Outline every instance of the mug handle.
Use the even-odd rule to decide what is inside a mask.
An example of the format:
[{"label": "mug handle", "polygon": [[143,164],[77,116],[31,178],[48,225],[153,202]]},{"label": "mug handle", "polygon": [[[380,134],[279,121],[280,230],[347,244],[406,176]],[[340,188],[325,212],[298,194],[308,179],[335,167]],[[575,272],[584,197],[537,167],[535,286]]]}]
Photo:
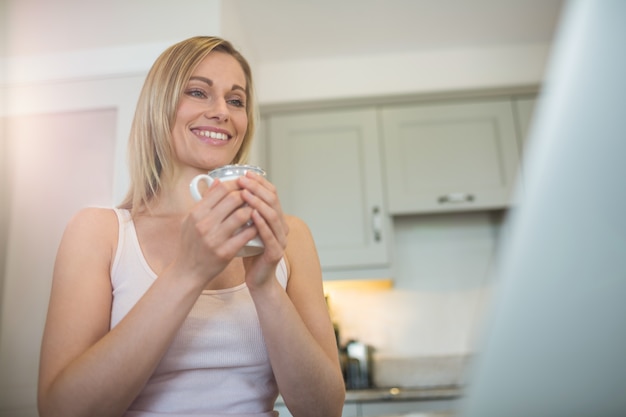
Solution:
[{"label": "mug handle", "polygon": [[213,181],[213,178],[206,174],[200,174],[193,178],[193,179],[190,184],[190,190],[191,194],[194,199],[194,200],[199,201],[202,199],[202,196],[198,189],[198,182],[202,180],[206,182],[207,186],[211,185]]}]

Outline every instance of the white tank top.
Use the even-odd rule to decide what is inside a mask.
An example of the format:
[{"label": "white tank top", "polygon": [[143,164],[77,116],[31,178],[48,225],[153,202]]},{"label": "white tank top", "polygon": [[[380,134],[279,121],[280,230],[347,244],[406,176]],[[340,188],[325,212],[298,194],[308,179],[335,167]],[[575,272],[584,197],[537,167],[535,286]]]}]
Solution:
[{"label": "white tank top", "polygon": [[[223,417],[275,417],[279,414],[273,410],[278,391],[253,301],[245,283],[232,288],[221,290],[204,290],[179,330],[167,352],[142,391],[126,413],[126,417],[186,416]],[[119,241],[111,271],[113,298],[111,318],[111,328],[116,326],[147,290],[157,277],[147,263],[141,250],[134,225],[129,212],[122,209],[114,209],[119,219]],[[286,264],[283,258],[277,267],[276,277],[284,289],[287,284]]]}]

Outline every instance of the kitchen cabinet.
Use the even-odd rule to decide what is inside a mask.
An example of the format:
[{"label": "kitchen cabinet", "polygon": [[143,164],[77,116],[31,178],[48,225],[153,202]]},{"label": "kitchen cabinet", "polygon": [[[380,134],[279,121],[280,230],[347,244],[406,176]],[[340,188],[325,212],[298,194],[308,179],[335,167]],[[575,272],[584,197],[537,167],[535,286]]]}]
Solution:
[{"label": "kitchen cabinet", "polygon": [[[276,114],[267,117],[268,176],[277,188],[284,212],[303,218],[310,228],[316,243],[325,279],[332,278],[335,271],[340,279],[342,271],[386,270],[390,262],[390,243],[391,223],[384,204],[381,161],[379,154],[379,129],[376,109],[372,107],[339,110]],[[363,278],[363,274],[357,272],[356,277]]]},{"label": "kitchen cabinet", "polygon": [[512,104],[510,99],[494,99],[457,102],[388,106],[381,110],[383,149],[388,207],[391,214],[408,214],[505,208],[509,205],[518,170],[519,154]]},{"label": "kitchen cabinet", "polygon": [[311,228],[319,254],[325,279],[383,277],[394,276],[391,247],[394,215],[460,211],[502,209],[519,202],[512,201],[523,143],[533,111],[534,99],[531,95],[502,97],[439,100],[433,102],[373,103],[361,107],[275,111],[264,116],[268,176],[278,189],[284,211],[302,217]]}]

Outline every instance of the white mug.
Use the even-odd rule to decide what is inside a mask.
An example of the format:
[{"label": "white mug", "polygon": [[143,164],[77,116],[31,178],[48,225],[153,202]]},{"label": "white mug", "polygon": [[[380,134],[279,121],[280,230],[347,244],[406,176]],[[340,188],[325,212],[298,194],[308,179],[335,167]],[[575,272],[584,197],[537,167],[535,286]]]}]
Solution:
[{"label": "white mug", "polygon": [[[265,176],[266,174],[264,170],[258,167],[250,165],[245,165],[234,164],[230,165],[226,165],[211,171],[206,174],[201,174],[194,177],[190,184],[190,190],[192,197],[197,201],[203,199],[198,187],[200,181],[205,182],[209,187],[214,179],[218,178],[222,181],[227,181],[234,180],[246,174],[246,172],[251,171],[259,175]],[[264,244],[258,236],[248,242],[236,255],[244,257],[258,255],[264,251]],[[253,222],[250,220],[245,227],[250,226]]]}]

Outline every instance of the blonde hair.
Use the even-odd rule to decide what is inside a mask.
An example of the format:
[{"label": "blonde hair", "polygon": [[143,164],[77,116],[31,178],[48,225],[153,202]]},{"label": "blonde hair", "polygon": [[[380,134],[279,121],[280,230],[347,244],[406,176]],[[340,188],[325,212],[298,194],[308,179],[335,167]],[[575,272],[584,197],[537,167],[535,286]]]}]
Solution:
[{"label": "blonde hair", "polygon": [[213,50],[229,54],[239,62],[245,75],[247,100],[246,112],[248,121],[246,133],[241,146],[232,163],[245,163],[251,146],[256,120],[256,107],[251,70],[247,60],[227,41],[217,37],[199,36],[187,39],[171,46],[159,56],[148,73],[139,97],[129,137],[128,152],[130,175],[130,186],[127,194],[120,206],[135,212],[141,208],[146,208],[148,204],[161,191],[163,175],[172,175],[173,167],[171,163],[173,154],[171,139],[171,130],[175,121],[179,100],[196,66]]}]

